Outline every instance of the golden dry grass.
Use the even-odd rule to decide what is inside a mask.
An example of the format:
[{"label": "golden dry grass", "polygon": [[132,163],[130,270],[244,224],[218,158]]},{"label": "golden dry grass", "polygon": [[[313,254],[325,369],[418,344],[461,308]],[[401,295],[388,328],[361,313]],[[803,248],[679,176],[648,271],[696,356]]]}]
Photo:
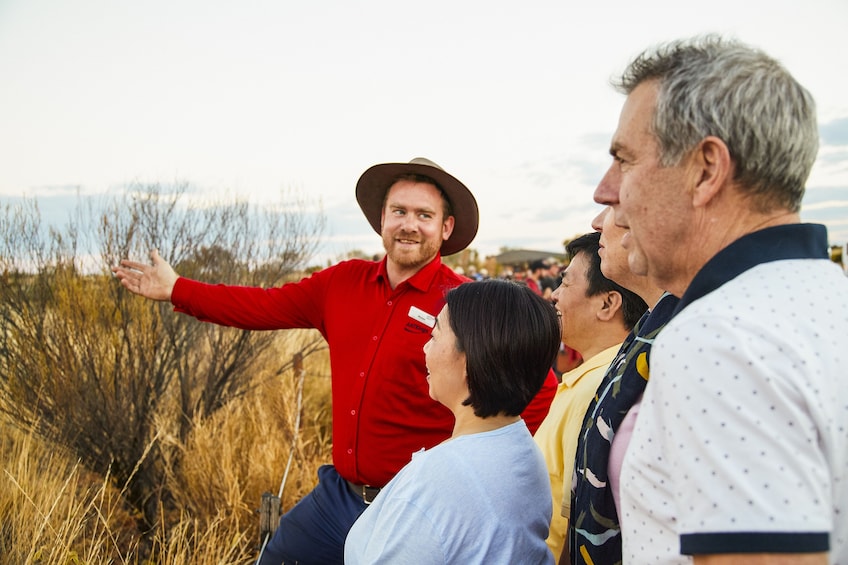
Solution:
[{"label": "golden dry grass", "polygon": [[1,553],[5,563],[98,563],[127,562],[122,556],[133,553],[137,536],[132,517],[123,509],[119,490],[110,485],[109,477],[99,477],[88,472],[61,450],[43,444],[36,437],[4,423],[0,437],[0,459],[2,466],[0,497],[0,515],[2,519]]},{"label": "golden dry grass", "polygon": [[259,518],[256,511],[265,490],[277,494],[290,452],[294,449],[293,463],[281,499],[286,510],[315,485],[317,467],[330,461],[330,380],[326,349],[305,357],[302,417],[296,432],[298,378],[290,371],[281,375],[257,374],[257,387],[204,421],[195,421],[192,435],[182,444],[163,427],[155,440],[163,443],[165,453],[179,451],[182,457],[166,462],[166,486],[178,510],[162,513],[155,532],[137,532],[135,517],[127,511],[122,498],[122,486],[86,470],[61,449],[7,423],[0,423],[0,562],[12,564],[89,564],[112,563],[194,565],[254,562],[259,544]]}]

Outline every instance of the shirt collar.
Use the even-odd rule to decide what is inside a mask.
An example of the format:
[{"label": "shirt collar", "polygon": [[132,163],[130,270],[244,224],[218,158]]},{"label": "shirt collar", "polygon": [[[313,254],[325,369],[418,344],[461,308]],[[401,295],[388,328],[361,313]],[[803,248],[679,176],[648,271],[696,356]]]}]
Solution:
[{"label": "shirt collar", "polygon": [[[411,277],[399,285],[400,286],[407,284],[422,292],[428,291],[431,286],[433,281],[441,266],[441,257],[438,253],[432,261],[427,264]],[[377,271],[374,276],[374,282],[381,281],[388,285],[387,260],[387,256],[384,256]]]},{"label": "shirt collar", "polygon": [[570,388],[586,374],[601,367],[609,366],[622,344],[618,343],[600,352],[583,362],[574,369],[562,375],[561,383]]},{"label": "shirt collar", "polygon": [[689,304],[715,290],[744,272],[760,264],[781,260],[798,259],[828,259],[827,232],[825,226],[817,224],[786,224],[763,229],[743,236],[720,251],[706,263],[696,275],[680,300],[674,314],[678,313]]}]

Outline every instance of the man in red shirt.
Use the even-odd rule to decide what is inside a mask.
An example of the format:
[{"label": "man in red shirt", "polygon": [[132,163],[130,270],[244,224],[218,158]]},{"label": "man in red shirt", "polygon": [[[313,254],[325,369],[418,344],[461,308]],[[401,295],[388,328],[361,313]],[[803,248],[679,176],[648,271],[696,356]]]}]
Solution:
[{"label": "man in red shirt", "polygon": [[[154,249],[151,253],[152,265],[125,260],[112,270],[128,290],[154,300],[170,300],[175,309],[204,321],[253,330],[317,328],[328,342],[331,362],[333,406],[333,463],[318,470],[319,484],[284,516],[260,560],[263,565],[286,563],[343,563],[343,544],[350,526],[382,487],[411,459],[412,453],[436,445],[449,437],[454,424],[452,413],[429,397],[423,350],[444,301],[445,291],[469,280],[442,263],[440,257],[462,251],[473,239],[479,226],[476,199],[460,181],[427,159],[417,158],[407,163],[377,164],[364,172],[357,183],[356,198],[370,224],[382,237],[386,255],[381,261],[348,260],[317,272],[299,282],[272,289],[206,284],[179,277]],[[532,433],[545,417],[558,384],[552,372],[541,391],[522,415]]]},{"label": "man in red shirt", "polygon": [[531,263],[527,271],[525,282],[530,289],[538,295],[543,296],[542,281],[542,277],[547,274],[548,270],[550,269],[550,265],[547,261],[541,260],[536,260]]}]

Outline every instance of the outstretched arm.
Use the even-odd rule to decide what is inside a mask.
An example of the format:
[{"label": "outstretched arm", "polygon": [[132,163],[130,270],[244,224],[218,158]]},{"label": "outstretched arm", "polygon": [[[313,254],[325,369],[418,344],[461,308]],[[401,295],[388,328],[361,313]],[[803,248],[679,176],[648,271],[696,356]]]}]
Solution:
[{"label": "outstretched arm", "polygon": [[150,253],[152,265],[128,260],[122,260],[119,266],[112,267],[112,271],[120,281],[123,286],[134,293],[150,299],[162,301],[170,301],[172,291],[176,281],[179,277],[170,264],[159,256],[158,251],[154,249]]}]

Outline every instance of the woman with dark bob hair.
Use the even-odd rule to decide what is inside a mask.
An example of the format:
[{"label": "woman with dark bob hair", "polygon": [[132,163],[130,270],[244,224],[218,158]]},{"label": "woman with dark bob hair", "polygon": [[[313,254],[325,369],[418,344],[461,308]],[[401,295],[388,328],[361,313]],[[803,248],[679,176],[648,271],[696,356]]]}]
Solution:
[{"label": "woman with dark bob hair", "polygon": [[401,563],[432,564],[459,563],[504,563],[551,564],[554,560],[545,542],[552,513],[550,487],[544,461],[520,415],[542,385],[560,346],[560,321],[552,305],[522,284],[495,279],[466,283],[449,291],[430,338],[424,347],[430,396],[452,411],[456,420],[451,438],[432,448],[411,454],[411,460],[379,494],[350,530],[345,543],[345,562],[350,564]]}]

